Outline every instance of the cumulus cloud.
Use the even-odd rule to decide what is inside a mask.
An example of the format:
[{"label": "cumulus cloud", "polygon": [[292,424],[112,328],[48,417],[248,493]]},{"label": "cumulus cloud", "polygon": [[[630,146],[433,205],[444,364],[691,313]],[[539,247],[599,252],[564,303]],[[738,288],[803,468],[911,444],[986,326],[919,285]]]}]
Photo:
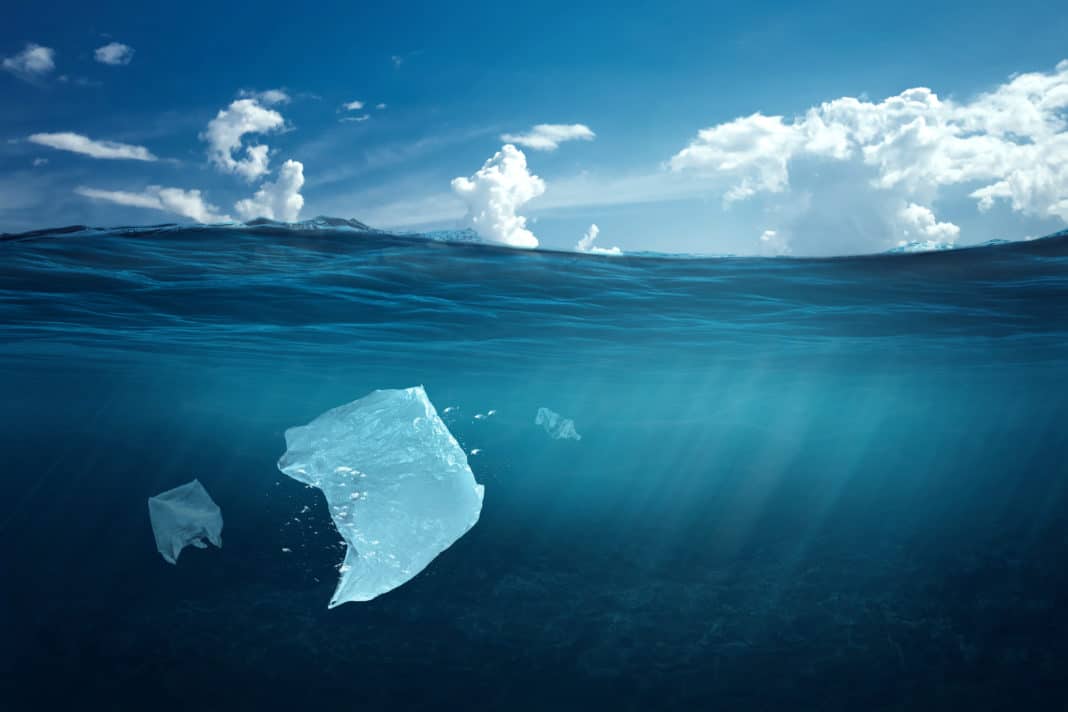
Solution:
[{"label": "cumulus cloud", "polygon": [[535,150],[552,151],[558,148],[560,143],[575,140],[593,140],[596,135],[590,128],[582,124],[540,124],[535,126],[528,132],[521,134],[505,134],[500,137],[502,141],[520,145]]},{"label": "cumulus cloud", "polygon": [[26,80],[34,80],[42,77],[55,69],[55,50],[29,42],[23,51],[11,57],[3,58],[2,67],[6,70]]},{"label": "cumulus cloud", "polygon": [[908,203],[899,211],[898,216],[904,228],[904,235],[914,239],[933,240],[937,242],[954,243],[960,235],[960,227],[950,222],[938,222],[932,210],[916,203]]},{"label": "cumulus cloud", "polygon": [[758,113],[702,130],[695,141],[670,159],[670,167],[675,171],[690,170],[702,174],[728,174],[736,181],[726,193],[725,200],[729,202],[749,197],[759,191],[780,192],[788,185],[788,163],[796,150],[797,137],[794,129],[783,122],[782,117],[769,117]]},{"label": "cumulus cloud", "polygon": [[354,100],[343,104],[343,109],[351,111],[358,111],[363,109],[365,105],[364,101]]},{"label": "cumulus cloud", "polygon": [[154,161],[159,160],[146,147],[110,141],[93,140],[83,135],[70,132],[59,133],[37,133],[28,137],[29,141],[36,144],[89,156],[98,159],[122,159],[146,161]]},{"label": "cumulus cloud", "polygon": [[47,165],[49,161],[47,158],[39,157],[34,159],[32,163],[33,167],[39,167]]},{"label": "cumulus cloud", "polygon": [[577,242],[575,249],[582,252],[588,252],[593,246],[594,242],[598,236],[600,231],[599,227],[595,224],[591,224],[589,228],[582,238]]},{"label": "cumulus cloud", "polygon": [[200,190],[187,190],[154,186],[150,186],[141,192],[113,191],[82,187],[75,188],[75,193],[94,200],[100,200],[126,206],[150,209],[176,214],[201,223],[229,222],[231,218],[218,212],[218,208],[204,201]]},{"label": "cumulus cloud", "polygon": [[517,214],[517,209],[545,192],[545,182],[528,170],[525,154],[513,145],[507,143],[471,177],[457,177],[451,183],[453,190],[467,205],[467,222],[486,241],[518,247],[536,248],[539,242],[532,232],[526,228],[526,218]]},{"label": "cumulus cloud", "polygon": [[260,217],[288,222],[293,222],[299,219],[299,215],[304,203],[303,197],[299,192],[304,185],[303,163],[288,159],[281,168],[276,182],[264,182],[252,198],[242,200],[235,203],[235,208],[241,217],[248,220]]},{"label": "cumulus cloud", "polygon": [[131,62],[134,54],[134,49],[127,45],[117,42],[112,42],[94,50],[94,57],[96,61],[105,64],[115,66],[127,65]]},{"label": "cumulus cloud", "polygon": [[387,104],[383,103],[378,103],[375,108],[378,110],[384,110],[387,108]]},{"label": "cumulus cloud", "polygon": [[[201,139],[209,144],[209,158],[220,170],[241,176],[250,182],[267,174],[269,170],[268,146],[263,144],[243,146],[243,138],[248,134],[276,132],[284,127],[285,121],[277,111],[267,108],[260,103],[260,96],[235,100],[226,109],[220,110],[201,135]],[[234,159],[234,153],[244,147],[244,158]]]},{"label": "cumulus cloud", "polygon": [[594,243],[599,235],[600,231],[599,227],[595,224],[591,224],[589,228],[582,238],[577,243],[575,247],[576,251],[585,253],[605,255],[621,255],[622,251],[617,245],[610,248],[595,247]]},{"label": "cumulus cloud", "polygon": [[348,116],[340,118],[339,121],[344,123],[347,122],[352,122],[361,123],[370,119],[371,118],[369,114],[362,114],[357,116]]},{"label": "cumulus cloud", "polygon": [[1068,61],[1061,61],[1052,72],[1023,73],[990,91],[967,101],[944,100],[928,88],[912,88],[877,103],[849,96],[826,102],[790,120],[758,113],[701,130],[693,141],[669,160],[670,169],[712,177],[723,184],[725,202],[745,199],[760,193],[781,193],[791,188],[791,171],[797,161],[849,162],[867,168],[871,189],[930,202],[944,186],[963,186],[983,211],[1003,200],[1021,214],[1068,220]]}]

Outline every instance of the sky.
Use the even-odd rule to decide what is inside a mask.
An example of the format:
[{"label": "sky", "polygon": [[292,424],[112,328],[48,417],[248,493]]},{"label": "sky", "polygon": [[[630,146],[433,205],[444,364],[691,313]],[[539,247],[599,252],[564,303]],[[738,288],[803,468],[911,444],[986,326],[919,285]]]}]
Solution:
[{"label": "sky", "polygon": [[898,3],[894,5],[694,2],[384,3],[166,3],[150,9],[129,2],[59,3],[43,1],[6,7],[0,29],[0,233],[76,224],[100,226],[337,216],[404,231],[471,228],[491,243],[606,253],[652,251],[709,254],[824,255],[969,245],[993,239],[1028,239],[1063,229],[1068,221],[1068,9],[1048,2]]}]

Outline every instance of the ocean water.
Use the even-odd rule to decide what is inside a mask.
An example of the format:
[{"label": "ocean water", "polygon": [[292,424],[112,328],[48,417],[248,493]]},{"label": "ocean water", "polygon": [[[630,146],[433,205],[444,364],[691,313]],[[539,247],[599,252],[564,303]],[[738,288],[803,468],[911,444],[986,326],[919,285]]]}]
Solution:
[{"label": "ocean water", "polygon": [[[949,252],[824,259],[619,257],[519,251],[354,230],[169,228],[45,232],[0,241],[0,446],[4,461],[0,510],[0,707],[7,709],[684,709],[773,710],[1066,709],[1068,695],[1068,236]],[[411,582],[375,600],[327,610],[342,554],[321,494],[277,472],[285,429],[376,389],[423,385],[464,449],[486,497],[480,522]],[[186,550],[172,567],[155,551],[145,499],[196,476],[223,510],[223,549]],[[533,421],[543,405],[574,420],[582,440],[551,440]]]}]

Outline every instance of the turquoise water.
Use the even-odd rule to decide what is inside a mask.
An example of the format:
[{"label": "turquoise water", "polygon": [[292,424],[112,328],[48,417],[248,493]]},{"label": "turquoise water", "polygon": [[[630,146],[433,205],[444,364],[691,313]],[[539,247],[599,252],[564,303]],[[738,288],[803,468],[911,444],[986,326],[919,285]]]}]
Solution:
[{"label": "turquoise water", "polygon": [[[1068,627],[1067,436],[1068,236],[941,253],[809,260],[598,256],[509,250],[360,231],[205,228],[56,231],[0,241],[0,446],[5,456],[0,660],[5,695],[17,710],[72,704],[118,709],[352,708],[520,708],[927,709],[1062,708],[1067,702]],[[461,444],[486,492],[481,521],[412,582],[373,601],[326,610],[342,554],[320,494],[278,473],[284,430],[372,390],[423,385]],[[197,476],[224,512],[223,549],[186,550],[173,568],[155,552],[145,499]],[[581,441],[553,441],[533,422],[542,405],[574,419]]]}]

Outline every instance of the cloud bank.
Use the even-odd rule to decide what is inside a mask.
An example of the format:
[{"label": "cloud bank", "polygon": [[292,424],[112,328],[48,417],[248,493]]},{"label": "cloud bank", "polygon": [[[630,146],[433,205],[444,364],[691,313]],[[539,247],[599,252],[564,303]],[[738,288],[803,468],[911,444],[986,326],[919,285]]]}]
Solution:
[{"label": "cloud bank", "polygon": [[501,140],[509,143],[516,144],[535,150],[548,151],[556,150],[562,142],[577,140],[593,140],[596,135],[590,128],[582,124],[540,124],[535,126],[529,131],[522,134],[502,134]]},{"label": "cloud bank", "polygon": [[[208,159],[222,171],[240,176],[251,182],[267,174],[269,170],[269,147],[263,144],[243,146],[243,138],[249,134],[276,132],[284,127],[285,122],[281,114],[262,105],[259,97],[234,100],[226,109],[220,110],[201,135],[201,139],[209,144]],[[234,159],[234,152],[244,148],[245,158]]]},{"label": "cloud bank", "polygon": [[97,62],[113,66],[120,66],[129,64],[132,60],[134,53],[134,49],[127,45],[116,42],[112,42],[99,48],[94,51],[94,57]]},{"label": "cloud bank", "polygon": [[526,218],[517,214],[518,208],[545,192],[545,182],[528,170],[525,154],[513,145],[507,143],[471,177],[457,177],[451,183],[453,190],[467,205],[467,222],[485,241],[517,247],[533,248],[538,246],[538,240],[526,226]]},{"label": "cloud bank", "polygon": [[205,202],[199,190],[186,190],[175,188],[166,188],[158,186],[150,186],[141,192],[112,191],[81,187],[75,188],[75,193],[94,200],[100,200],[126,206],[150,209],[172,213],[202,223],[229,222],[231,218],[218,212],[218,208]]},{"label": "cloud bank", "polygon": [[[965,191],[982,211],[1002,201],[1014,211],[1034,217],[1068,219],[1068,61],[1061,61],[1052,72],[1021,73],[993,90],[965,102],[941,98],[929,88],[912,88],[876,103],[848,96],[821,104],[792,119],[756,113],[701,130],[690,144],[671,157],[667,166],[674,172],[706,179],[721,187],[726,205],[762,194],[772,195],[793,192],[806,201],[820,202],[821,180],[797,181],[795,173],[818,175],[820,167],[838,163],[851,169],[837,171],[841,185],[860,182],[866,190],[852,196],[875,206],[891,229],[927,239],[953,242],[961,232],[955,224],[937,221],[929,207],[949,186]],[[906,206],[895,211],[882,204]],[[852,207],[839,201],[840,211]]]},{"label": "cloud bank", "polygon": [[109,141],[100,141],[91,139],[83,135],[70,132],[39,133],[29,136],[27,140],[36,144],[84,155],[99,159],[123,159],[145,161],[154,161],[159,160],[146,147]]}]

